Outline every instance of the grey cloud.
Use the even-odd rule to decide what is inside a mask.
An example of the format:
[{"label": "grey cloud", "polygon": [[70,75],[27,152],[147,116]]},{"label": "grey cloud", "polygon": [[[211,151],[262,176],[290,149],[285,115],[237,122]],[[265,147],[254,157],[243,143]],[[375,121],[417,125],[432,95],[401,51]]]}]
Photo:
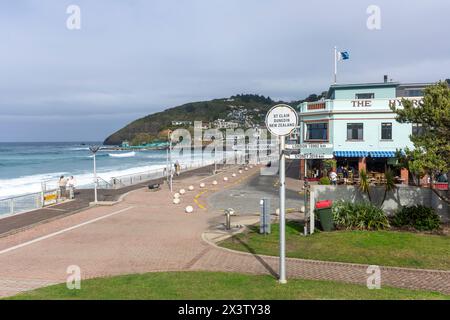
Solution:
[{"label": "grey cloud", "polygon": [[[0,140],[49,139],[38,127],[51,124],[42,116],[59,117],[57,122],[86,128],[83,135],[97,141],[136,117],[194,100],[203,100],[245,92],[258,93],[285,100],[293,100],[326,90],[331,82],[333,66],[332,50],[335,45],[350,52],[351,59],[339,65],[339,80],[343,82],[380,81],[384,73],[399,81],[433,81],[450,77],[450,45],[446,26],[450,3],[445,0],[418,1],[358,0],[304,2],[293,0],[241,0],[131,1],[109,0],[87,1],[18,0],[0,3],[0,59]],[[66,6],[77,3],[82,9],[82,30],[70,31],[65,28]],[[382,30],[372,32],[366,28],[366,8],[372,4],[380,5],[382,15]],[[77,140],[76,130],[63,130],[58,140]]]}]

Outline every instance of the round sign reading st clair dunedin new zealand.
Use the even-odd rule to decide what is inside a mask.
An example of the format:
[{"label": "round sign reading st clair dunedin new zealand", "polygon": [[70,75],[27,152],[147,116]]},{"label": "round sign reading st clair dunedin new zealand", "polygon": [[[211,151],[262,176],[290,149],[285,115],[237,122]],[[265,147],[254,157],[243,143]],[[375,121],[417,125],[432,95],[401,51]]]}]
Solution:
[{"label": "round sign reading st clair dunedin new zealand", "polygon": [[270,133],[277,136],[285,136],[290,134],[298,125],[298,117],[297,113],[291,106],[284,104],[280,104],[275,106],[270,109],[266,116],[266,126]]}]

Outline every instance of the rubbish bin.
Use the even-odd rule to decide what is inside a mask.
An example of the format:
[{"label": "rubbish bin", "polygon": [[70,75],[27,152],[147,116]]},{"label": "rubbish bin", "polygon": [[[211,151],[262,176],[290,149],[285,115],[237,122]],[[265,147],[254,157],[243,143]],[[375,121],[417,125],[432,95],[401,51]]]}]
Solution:
[{"label": "rubbish bin", "polygon": [[315,211],[317,215],[319,218],[321,226],[324,232],[325,231],[330,231],[334,230],[333,216],[332,211],[332,201],[330,200],[326,200],[322,201],[316,202],[315,208],[316,207]]}]

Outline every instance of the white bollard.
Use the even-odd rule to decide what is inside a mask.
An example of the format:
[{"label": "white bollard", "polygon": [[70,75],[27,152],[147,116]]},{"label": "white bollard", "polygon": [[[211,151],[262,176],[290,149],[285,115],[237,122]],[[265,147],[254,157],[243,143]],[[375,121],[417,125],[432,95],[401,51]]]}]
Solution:
[{"label": "white bollard", "polygon": [[193,211],[193,207],[192,206],[188,206],[185,208],[185,212],[188,213],[192,213]]},{"label": "white bollard", "polygon": [[173,200],[173,204],[179,204],[180,202],[180,198],[174,198]]},{"label": "white bollard", "polygon": [[193,187],[192,185],[188,187],[189,192],[190,191],[193,191],[194,189],[194,185]]},{"label": "white bollard", "polygon": [[180,194],[178,193],[176,193],[172,196],[175,198],[180,198]]},{"label": "white bollard", "polygon": [[236,177],[236,174],[234,173],[233,172],[232,177]]},{"label": "white bollard", "polygon": [[186,193],[185,189],[181,189],[180,188],[179,193],[182,195]]},{"label": "white bollard", "polygon": [[200,188],[204,188],[205,187],[205,183],[200,183]]},{"label": "white bollard", "polygon": [[244,171],[240,170],[238,172],[239,174],[243,174],[241,173]]},{"label": "white bollard", "polygon": [[213,185],[217,185],[218,183],[215,179],[212,183]]},{"label": "white bollard", "polygon": [[246,166],[244,170],[247,171],[248,171],[248,168]]},{"label": "white bollard", "polygon": [[254,167],[251,165],[248,167],[251,169]]},{"label": "white bollard", "polygon": [[228,177],[224,177],[223,179],[225,182],[228,181]]},{"label": "white bollard", "polygon": [[275,212],[275,213],[278,217],[280,214],[280,210],[278,207]]}]

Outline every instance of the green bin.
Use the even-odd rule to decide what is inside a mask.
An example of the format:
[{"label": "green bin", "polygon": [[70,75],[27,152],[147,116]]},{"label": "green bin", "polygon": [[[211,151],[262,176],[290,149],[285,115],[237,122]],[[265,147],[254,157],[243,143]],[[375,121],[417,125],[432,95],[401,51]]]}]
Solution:
[{"label": "green bin", "polygon": [[334,226],[332,210],[332,201],[328,200],[324,200],[326,201],[320,201],[316,203],[316,207],[315,212],[319,219],[323,231],[327,231],[327,232],[335,230]]}]

